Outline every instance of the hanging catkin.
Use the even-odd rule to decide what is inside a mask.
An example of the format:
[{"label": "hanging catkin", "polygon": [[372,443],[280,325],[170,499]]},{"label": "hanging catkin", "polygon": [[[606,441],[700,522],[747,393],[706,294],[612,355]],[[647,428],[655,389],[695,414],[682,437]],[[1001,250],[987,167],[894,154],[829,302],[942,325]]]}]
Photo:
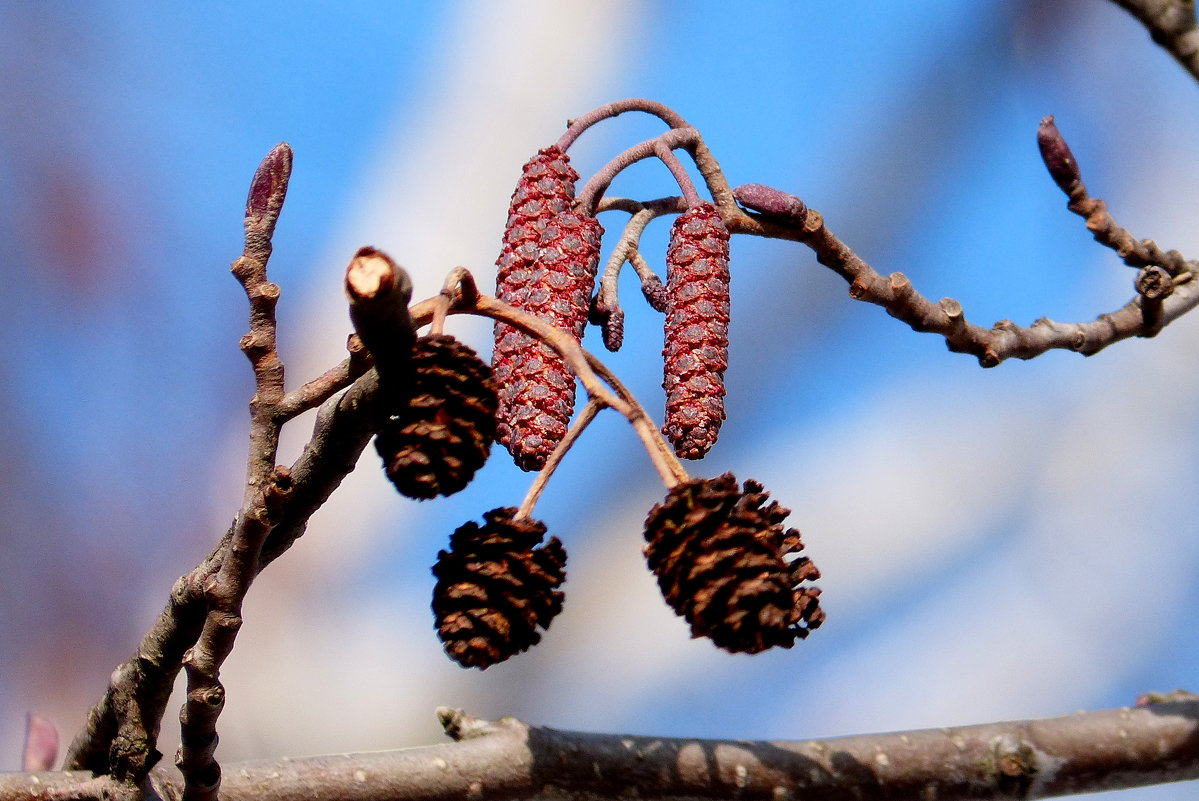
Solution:
[{"label": "hanging catkin", "polygon": [[701,459],[716,441],[725,414],[724,407],[725,386],[723,377],[728,361],[729,289],[729,234],[714,205],[704,203],[691,208],[677,219],[672,229],[667,255],[666,309],[663,384],[666,394],[666,420],[663,431],[681,458]]},{"label": "hanging catkin", "polygon": [[[574,184],[578,177],[562,150],[553,146],[543,149],[526,164],[512,197],[498,265],[496,297],[582,339],[597,269],[603,230],[596,218],[578,211],[574,203]],[[574,407],[575,377],[554,350],[506,324],[496,323],[493,365],[499,398],[497,439],[506,446],[522,470],[539,470],[565,434]]]}]

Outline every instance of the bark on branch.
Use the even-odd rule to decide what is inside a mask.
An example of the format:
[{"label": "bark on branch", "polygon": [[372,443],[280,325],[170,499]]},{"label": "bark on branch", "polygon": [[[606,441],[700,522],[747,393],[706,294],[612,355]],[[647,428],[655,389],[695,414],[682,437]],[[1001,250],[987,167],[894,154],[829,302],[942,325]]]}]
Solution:
[{"label": "bark on branch", "polygon": [[[1199,699],[1074,714],[1056,718],[802,741],[705,740],[579,733],[529,725],[513,718],[481,721],[456,710],[438,710],[446,732],[458,742],[396,751],[245,762],[227,765],[221,791],[224,801],[442,801],[449,799],[591,799],[636,798],[640,801],[671,801],[696,798],[777,801],[976,799],[1033,799],[1121,789],[1199,778]],[[104,785],[85,772],[0,774],[0,801],[40,801],[53,798],[101,799]],[[162,764],[151,773],[151,795],[172,801],[181,797],[183,780],[175,769]]]}]

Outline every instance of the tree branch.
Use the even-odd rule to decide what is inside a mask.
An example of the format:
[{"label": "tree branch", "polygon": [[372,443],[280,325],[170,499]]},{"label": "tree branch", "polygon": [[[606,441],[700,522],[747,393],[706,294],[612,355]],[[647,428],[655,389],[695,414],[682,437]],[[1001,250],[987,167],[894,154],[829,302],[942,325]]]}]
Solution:
[{"label": "tree branch", "polygon": [[1194,0],[1111,0],[1117,5],[1126,10],[1142,23],[1154,41],[1174,57],[1179,64],[1199,81],[1199,31],[1196,24],[1196,10]]},{"label": "tree branch", "polygon": [[[635,798],[646,801],[706,798],[773,801],[841,799],[903,801],[970,799],[1033,799],[1114,790],[1199,778],[1199,700],[1183,700],[1049,718],[951,728],[785,742],[668,738],[580,733],[532,726],[510,717],[486,722],[457,711],[438,710],[444,726],[456,743],[388,752],[246,762],[229,765],[221,791],[224,801],[260,801],[267,794],[276,801],[443,801],[450,799],[592,799]],[[0,801],[33,801],[62,796],[67,786],[86,791],[70,797],[99,800],[98,788],[85,773],[0,774]],[[163,766],[151,773],[152,790],[163,799],[179,799],[182,783],[175,769]]]}]

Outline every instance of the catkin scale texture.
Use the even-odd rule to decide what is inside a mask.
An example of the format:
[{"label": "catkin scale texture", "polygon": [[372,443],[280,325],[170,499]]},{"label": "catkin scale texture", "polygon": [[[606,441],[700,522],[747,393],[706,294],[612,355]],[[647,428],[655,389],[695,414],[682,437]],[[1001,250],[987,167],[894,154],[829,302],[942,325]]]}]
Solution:
[{"label": "catkin scale texture", "polygon": [[[574,184],[578,177],[567,157],[557,146],[544,148],[525,165],[510,204],[501,253],[497,261],[497,297],[581,339],[597,270],[603,228],[594,217],[581,213],[574,206]],[[499,397],[497,439],[506,446],[522,470],[539,470],[565,433],[574,408],[575,383],[573,374],[554,350],[504,323],[496,323],[493,366]]]},{"label": "catkin scale texture", "polygon": [[666,420],[663,431],[681,458],[701,459],[715,442],[725,416],[724,403],[725,389],[723,376],[728,364],[729,286],[729,234],[714,206],[704,203],[690,209],[679,217],[673,226],[667,254],[666,308],[663,387],[666,393]]}]

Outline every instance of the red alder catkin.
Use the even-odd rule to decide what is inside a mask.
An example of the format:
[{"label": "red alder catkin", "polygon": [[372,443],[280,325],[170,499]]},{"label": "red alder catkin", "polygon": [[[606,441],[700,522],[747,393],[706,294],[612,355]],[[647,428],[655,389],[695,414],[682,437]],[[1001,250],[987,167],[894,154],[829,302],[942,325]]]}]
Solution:
[{"label": "red alder catkin", "polygon": [[[602,228],[597,219],[574,208],[574,183],[579,177],[560,148],[553,146],[542,149],[526,164],[512,198],[498,264],[496,297],[582,339],[598,265]],[[574,407],[575,377],[554,350],[506,324],[496,323],[493,367],[499,398],[497,437],[523,470],[539,470],[565,434]]]},{"label": "red alder catkin", "polygon": [[701,459],[715,442],[725,416],[723,375],[727,367],[729,310],[729,233],[714,206],[703,202],[679,216],[673,227],[667,253],[666,308],[663,387],[666,393],[666,421],[663,431],[681,458]]}]

